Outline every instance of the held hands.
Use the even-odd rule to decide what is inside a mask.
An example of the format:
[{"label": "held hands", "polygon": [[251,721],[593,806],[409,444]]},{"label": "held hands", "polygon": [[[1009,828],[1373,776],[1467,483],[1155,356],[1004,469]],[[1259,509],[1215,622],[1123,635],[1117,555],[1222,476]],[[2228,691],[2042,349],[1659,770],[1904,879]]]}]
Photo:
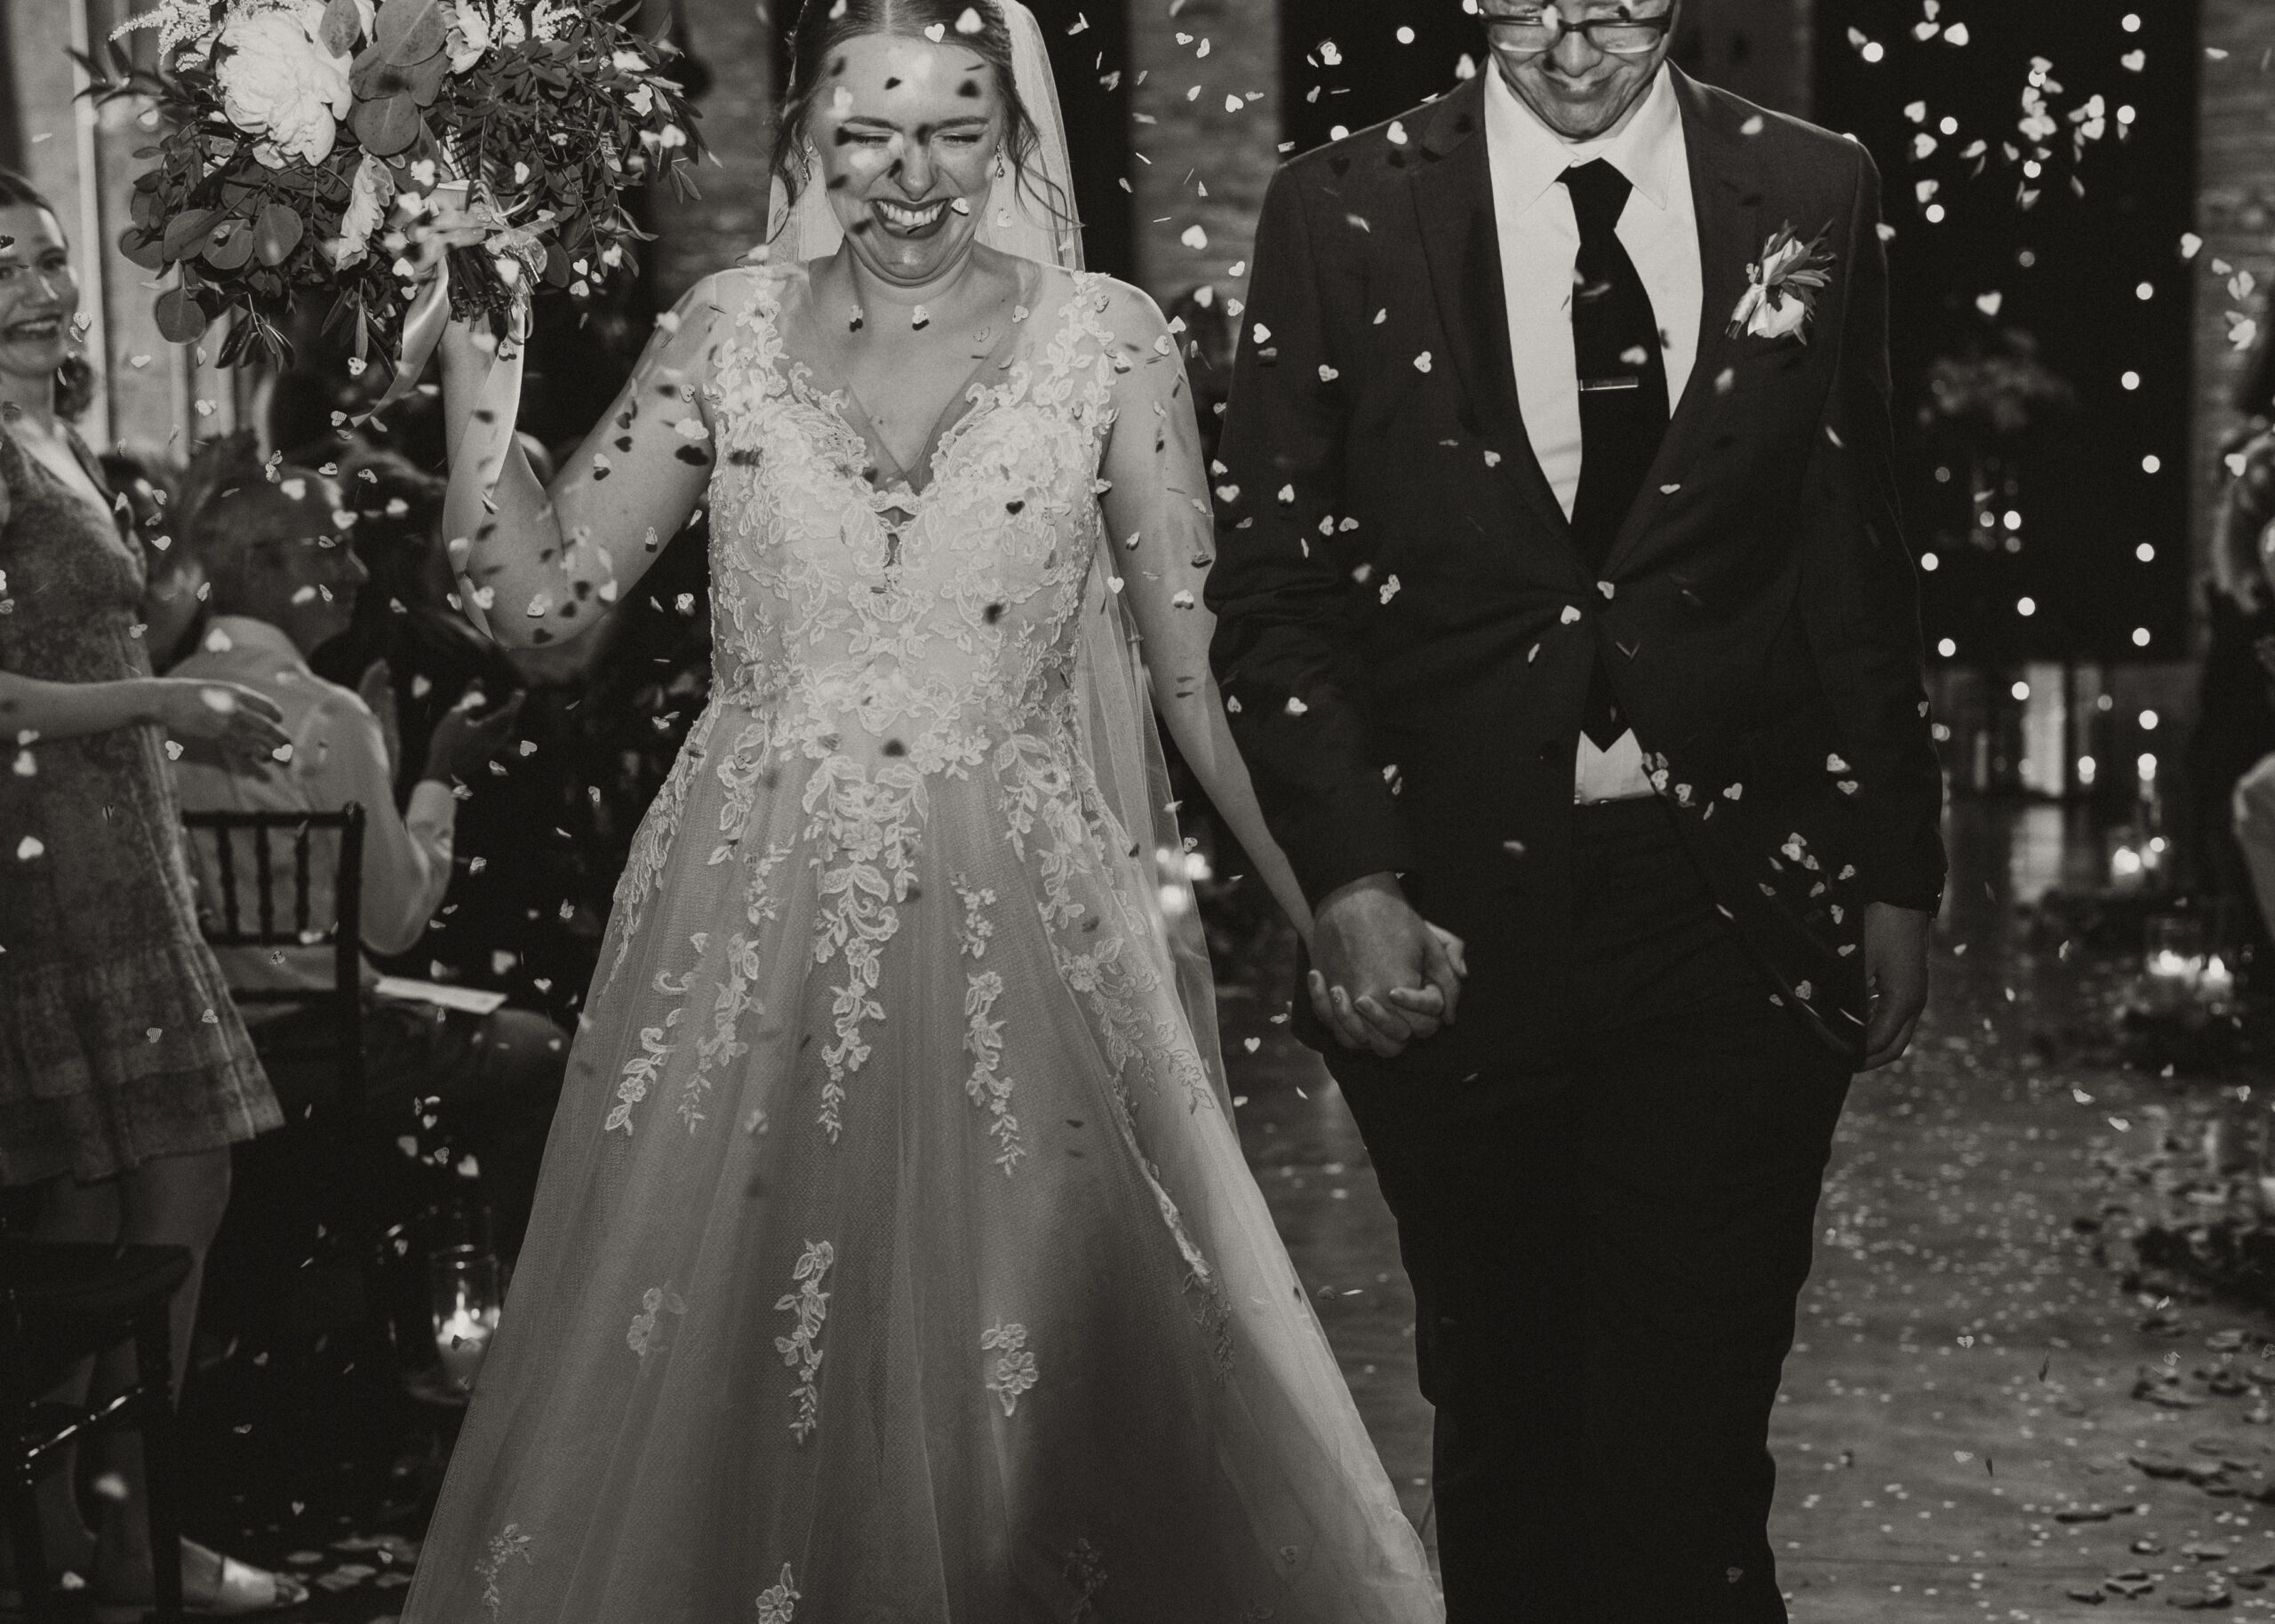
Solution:
[{"label": "held hands", "polygon": [[280,709],[270,698],[253,689],[235,683],[191,679],[154,678],[153,718],[172,736],[212,743],[229,753],[249,757],[260,765],[291,744]]},{"label": "held hands", "polygon": [[1927,912],[1875,902],[1866,906],[1864,931],[1868,1008],[1864,1070],[1874,1070],[1900,1058],[1911,1044],[1928,998],[1928,944],[1932,916]]},{"label": "held hands", "polygon": [[1364,877],[1328,895],[1315,913],[1312,943],[1313,966],[1307,988],[1314,1013],[1346,1049],[1368,1048],[1382,1059],[1394,1058],[1415,1039],[1426,1039],[1454,1022],[1465,964],[1461,939],[1423,919],[1408,903],[1393,875],[1385,873]]}]

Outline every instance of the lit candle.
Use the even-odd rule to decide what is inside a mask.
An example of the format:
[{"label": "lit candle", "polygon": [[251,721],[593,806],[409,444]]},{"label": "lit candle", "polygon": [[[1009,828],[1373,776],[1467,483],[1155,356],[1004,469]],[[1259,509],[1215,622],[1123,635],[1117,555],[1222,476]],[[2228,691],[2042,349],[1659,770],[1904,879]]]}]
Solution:
[{"label": "lit candle", "polygon": [[2159,948],[2149,957],[2148,970],[2151,975],[2162,979],[2190,980],[2198,973],[2199,960],[2169,948]]},{"label": "lit candle", "polygon": [[2221,956],[2214,955],[2207,962],[2198,981],[2199,991],[2207,1000],[2223,1000],[2232,993],[2235,976]]},{"label": "lit candle", "polygon": [[460,1390],[471,1390],[497,1323],[497,1312],[479,1313],[463,1304],[437,1324],[437,1342],[444,1372],[451,1386]]}]

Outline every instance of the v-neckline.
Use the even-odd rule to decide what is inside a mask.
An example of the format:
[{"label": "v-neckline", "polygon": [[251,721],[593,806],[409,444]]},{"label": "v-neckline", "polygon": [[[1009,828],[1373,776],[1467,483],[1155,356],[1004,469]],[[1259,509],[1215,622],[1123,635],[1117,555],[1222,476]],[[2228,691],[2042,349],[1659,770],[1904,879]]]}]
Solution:
[{"label": "v-neckline", "polygon": [[[877,497],[905,491],[912,501],[923,499],[939,481],[941,452],[950,441],[986,412],[1000,386],[985,382],[986,373],[1009,370],[1019,341],[1020,319],[1016,314],[1006,324],[1005,336],[979,358],[946,401],[911,463],[903,466],[878,431],[874,417],[848,380],[826,389],[815,380],[816,366],[795,356],[783,332],[777,337],[797,392],[861,444],[869,466],[861,472],[863,483]],[[1048,271],[1030,261],[1022,268],[1014,308],[1034,314],[1029,301],[1038,297]],[[810,267],[804,267],[803,291],[809,312],[816,306]],[[869,472],[886,473],[892,476],[882,483],[867,477]],[[914,518],[914,510],[903,505],[901,511]],[[983,392],[978,401],[971,399],[975,388]]]},{"label": "v-neckline", "polygon": [[0,426],[0,434],[7,436],[20,460],[33,467],[86,510],[100,516],[115,532],[119,527],[119,514],[100,468],[76,433],[68,424],[60,424],[58,437],[87,482],[84,489],[62,475],[12,429]]}]

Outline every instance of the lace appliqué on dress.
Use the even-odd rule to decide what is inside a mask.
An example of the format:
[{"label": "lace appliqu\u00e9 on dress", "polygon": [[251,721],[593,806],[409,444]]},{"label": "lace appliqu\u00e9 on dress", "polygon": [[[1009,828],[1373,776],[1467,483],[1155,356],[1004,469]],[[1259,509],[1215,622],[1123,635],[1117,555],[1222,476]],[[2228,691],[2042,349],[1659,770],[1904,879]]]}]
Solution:
[{"label": "lace appliqu\u00e9 on dress", "polygon": [[756,1624],[793,1624],[794,1607],[801,1596],[794,1585],[791,1565],[785,1562],[777,1583],[756,1596]]},{"label": "lace appliqu\u00e9 on dress", "polygon": [[677,1110],[691,1134],[706,1117],[703,1109],[713,1087],[712,1074],[715,1069],[748,1052],[750,1047],[738,1037],[738,1022],[746,1013],[763,1010],[749,991],[763,973],[756,938],[738,931],[729,937],[725,949],[726,966],[715,993],[713,1032],[697,1040],[698,1063],[682,1087]]},{"label": "lace appliqu\u00e9 on dress", "polygon": [[786,1365],[797,1369],[801,1382],[792,1390],[797,1412],[788,1429],[802,1445],[818,1425],[818,1389],[816,1379],[825,1354],[817,1343],[826,1313],[828,1294],[821,1285],[834,1259],[832,1243],[808,1240],[792,1274],[802,1286],[777,1300],[776,1310],[795,1313],[797,1328],[790,1334],[774,1339]]},{"label": "lace appliqu\u00e9 on dress", "polygon": [[965,919],[962,932],[962,951],[964,955],[976,959],[984,957],[988,941],[994,933],[994,925],[986,917],[985,909],[996,904],[997,895],[992,888],[973,889],[963,874],[958,873],[953,877],[953,884],[965,908]]},{"label": "lace appliqu\u00e9 on dress", "polygon": [[1068,1615],[1069,1624],[1081,1624],[1098,1616],[1094,1604],[1097,1596],[1105,1586],[1107,1578],[1101,1550],[1086,1537],[1079,1538],[1062,1562],[1062,1574],[1076,1591],[1075,1601]]},{"label": "lace appliqu\u00e9 on dress", "polygon": [[475,1575],[483,1580],[483,1602],[493,1619],[500,1615],[504,1601],[502,1587],[503,1571],[507,1561],[517,1558],[526,1564],[531,1562],[531,1536],[521,1532],[518,1523],[509,1523],[491,1540],[486,1557],[475,1564]]},{"label": "lace appliqu\u00e9 on dress", "polygon": [[1002,1021],[989,1018],[994,1004],[1005,989],[1002,976],[994,970],[969,974],[964,1009],[967,1020],[965,1047],[975,1061],[965,1087],[972,1103],[991,1112],[987,1130],[998,1147],[994,1160],[1009,1178],[1025,1151],[1019,1139],[1019,1124],[1009,1107],[1015,1085],[1012,1079],[1001,1073]]},{"label": "lace appliqu\u00e9 on dress", "polygon": [[980,1343],[983,1349],[999,1353],[984,1387],[1000,1399],[1007,1419],[1015,1413],[1018,1396],[1034,1387],[1039,1380],[1034,1354],[1026,1350],[1026,1330],[1024,1325],[998,1323],[982,1333]]},{"label": "lace appliqu\u00e9 on dress", "polygon": [[630,1118],[633,1107],[643,1100],[657,1079],[664,1063],[677,1047],[665,1041],[667,1030],[676,1025],[684,1011],[683,1007],[673,1008],[666,1016],[663,1025],[642,1028],[640,1038],[643,1052],[625,1063],[616,1092],[618,1102],[604,1121],[603,1133],[621,1127],[629,1137],[633,1132]]},{"label": "lace appliqu\u00e9 on dress", "polygon": [[663,1312],[682,1317],[686,1310],[685,1302],[680,1294],[670,1290],[668,1283],[661,1286],[651,1286],[643,1294],[643,1310],[633,1317],[627,1334],[629,1347],[644,1361],[647,1355],[667,1346],[659,1318]]},{"label": "lace appliqu\u00e9 on dress", "polygon": [[[1015,1086],[1012,1079],[1001,1073],[1002,1021],[990,1018],[993,1007],[1005,988],[998,972],[969,971],[964,1007],[967,1026],[964,1047],[975,1062],[965,1086],[971,1103],[991,1113],[987,1129],[998,1147],[994,1160],[1009,1178],[1025,1151],[1020,1141],[1018,1122],[1009,1108]],[[960,952],[975,959],[983,956],[994,928],[984,912],[997,900],[993,888],[974,889],[961,872],[952,881],[966,910]]]},{"label": "lace appliqu\u00e9 on dress", "polygon": [[612,927],[618,950],[610,963],[610,979],[620,968],[640,928],[647,899],[659,883],[675,839],[690,783],[707,752],[709,736],[716,716],[715,709],[707,707],[690,731],[679,756],[638,829],[626,866],[614,892]]},{"label": "lace appliqu\u00e9 on dress", "polygon": [[845,1079],[865,1063],[871,1051],[861,1032],[866,1021],[885,1019],[884,1007],[873,996],[881,978],[883,944],[898,930],[898,904],[907,899],[914,880],[914,860],[926,797],[923,776],[906,762],[880,767],[874,781],[850,758],[833,755],[818,765],[806,787],[802,806],[811,817],[805,832],[808,841],[822,840],[839,861],[822,874],[812,943],[813,962],[824,966],[842,953],[848,979],[834,990],[832,1014],[837,1039],[821,1051],[827,1071],[818,1121],[834,1144],[841,1134]]}]

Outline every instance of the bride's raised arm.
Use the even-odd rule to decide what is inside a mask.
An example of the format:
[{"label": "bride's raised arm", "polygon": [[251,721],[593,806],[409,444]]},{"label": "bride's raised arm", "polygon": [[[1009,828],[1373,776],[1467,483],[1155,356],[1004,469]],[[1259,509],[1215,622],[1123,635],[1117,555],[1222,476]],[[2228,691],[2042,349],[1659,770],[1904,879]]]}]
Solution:
[{"label": "bride's raised arm", "polygon": [[1115,350],[1114,413],[1100,474],[1110,485],[1101,499],[1114,574],[1142,639],[1142,653],[1157,712],[1215,808],[1280,905],[1308,942],[1312,916],[1291,868],[1264,822],[1244,764],[1233,742],[1208,655],[1215,618],[1202,601],[1202,587],[1215,553],[1214,521],[1197,420],[1178,346],[1154,302],[1140,291],[1115,282],[1105,315]]},{"label": "bride's raised arm", "polygon": [[703,499],[715,450],[706,395],[714,354],[729,325],[721,312],[723,273],[702,281],[662,318],[624,389],[547,488],[539,482],[514,435],[524,357],[517,342],[486,345],[467,322],[451,321],[439,346],[451,478],[443,519],[454,565],[494,638],[510,648],[559,641],[590,628],[635,585]]}]

